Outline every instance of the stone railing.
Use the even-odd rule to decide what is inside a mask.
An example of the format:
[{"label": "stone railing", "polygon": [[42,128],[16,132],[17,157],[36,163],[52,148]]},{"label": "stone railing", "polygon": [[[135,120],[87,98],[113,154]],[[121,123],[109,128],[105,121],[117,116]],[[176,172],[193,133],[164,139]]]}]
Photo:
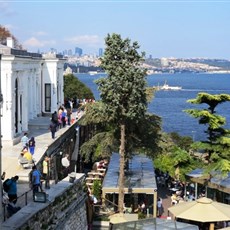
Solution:
[{"label": "stone railing", "polygon": [[4,222],[1,227],[1,230],[18,229],[22,230],[35,229],[35,230],[42,229],[65,229],[82,230],[87,229],[87,220],[86,207],[85,200],[87,199],[87,195],[84,190],[84,184],[85,174],[76,173],[76,178],[72,184],[68,177],[59,182],[51,187],[47,192],[47,199],[45,203],[32,202],[30,203]]}]

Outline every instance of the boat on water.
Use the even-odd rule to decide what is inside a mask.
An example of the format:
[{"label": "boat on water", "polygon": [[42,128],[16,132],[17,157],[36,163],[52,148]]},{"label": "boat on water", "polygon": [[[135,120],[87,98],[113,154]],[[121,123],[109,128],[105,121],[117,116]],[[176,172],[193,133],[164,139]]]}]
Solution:
[{"label": "boat on water", "polygon": [[165,82],[163,86],[158,86],[156,87],[158,91],[159,90],[180,90],[183,88],[179,86],[170,86]]},{"label": "boat on water", "polygon": [[96,71],[89,71],[88,73],[91,75],[95,75],[99,73]]}]

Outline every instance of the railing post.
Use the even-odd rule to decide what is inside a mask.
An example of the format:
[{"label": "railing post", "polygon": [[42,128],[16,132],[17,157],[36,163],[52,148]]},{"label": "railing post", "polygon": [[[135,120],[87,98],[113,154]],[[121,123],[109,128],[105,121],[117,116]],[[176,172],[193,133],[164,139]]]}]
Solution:
[{"label": "railing post", "polygon": [[25,195],[25,204],[26,206],[28,201],[27,198],[27,193],[29,192],[26,192]]},{"label": "railing post", "polygon": [[3,204],[3,219],[5,222],[6,218],[6,204]]}]

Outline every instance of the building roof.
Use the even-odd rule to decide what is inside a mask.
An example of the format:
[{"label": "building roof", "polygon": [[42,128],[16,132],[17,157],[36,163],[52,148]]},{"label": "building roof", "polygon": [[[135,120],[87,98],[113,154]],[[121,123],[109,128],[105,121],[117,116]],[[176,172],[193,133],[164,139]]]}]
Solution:
[{"label": "building roof", "polygon": [[180,230],[178,229],[185,230],[183,229],[190,230],[197,230],[199,229],[198,226],[186,223],[170,220],[166,219],[154,218],[147,218],[149,219],[144,219],[135,221],[125,222],[116,224],[112,224],[111,230],[124,230],[131,229],[150,230],[156,229],[159,230],[173,230],[175,229]]},{"label": "building roof", "polygon": [[[129,170],[125,172],[125,178],[124,187],[125,193],[139,193],[154,194],[157,190],[157,186],[156,182],[155,173],[152,160],[143,155],[134,155],[129,161]],[[120,158],[118,153],[113,153],[108,167],[106,175],[103,181],[102,190],[105,193],[118,193],[119,189],[119,158]]]}]

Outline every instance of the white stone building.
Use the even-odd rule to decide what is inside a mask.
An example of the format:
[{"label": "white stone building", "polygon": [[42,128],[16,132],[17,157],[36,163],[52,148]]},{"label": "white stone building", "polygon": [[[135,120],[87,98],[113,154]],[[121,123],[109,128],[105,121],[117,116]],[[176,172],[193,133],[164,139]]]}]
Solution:
[{"label": "white stone building", "polygon": [[28,122],[36,117],[49,115],[58,109],[59,106],[63,104],[64,99],[63,90],[63,78],[64,64],[65,60],[62,55],[58,55],[53,53],[45,54],[32,53],[22,50],[18,50],[14,49],[12,39],[7,39],[7,46],[0,45],[0,68],[1,88],[3,99],[1,114],[1,123],[2,141],[14,144],[17,142],[24,132],[28,131]]}]

